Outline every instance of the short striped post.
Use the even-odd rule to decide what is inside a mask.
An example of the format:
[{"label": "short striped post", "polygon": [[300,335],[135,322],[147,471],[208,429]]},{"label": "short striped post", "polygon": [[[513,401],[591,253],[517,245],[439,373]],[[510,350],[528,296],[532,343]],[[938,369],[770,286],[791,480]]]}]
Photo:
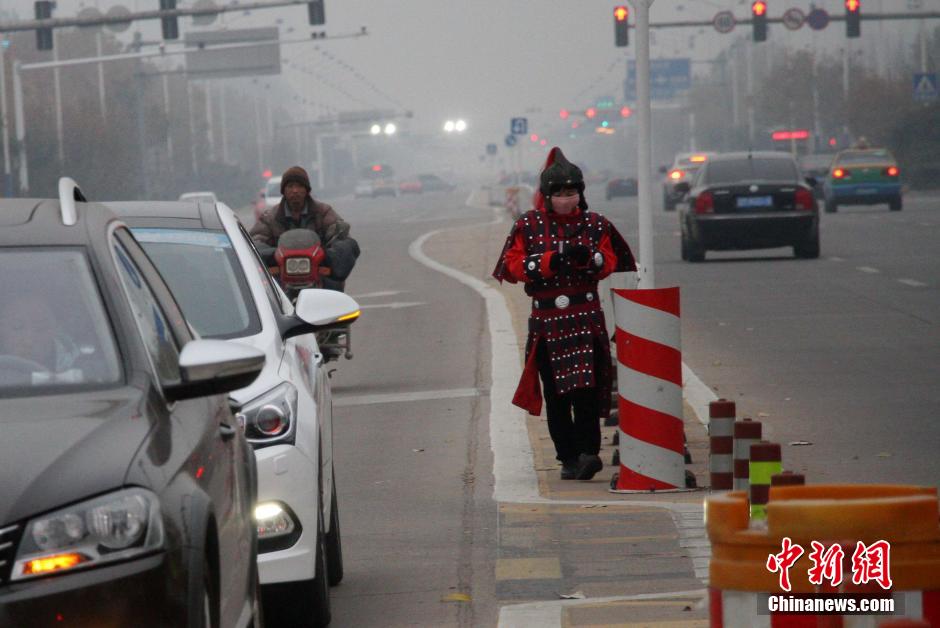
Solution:
[{"label": "short striped post", "polygon": [[681,356],[679,299],[679,288],[637,290],[613,289],[615,315],[620,427],[620,469],[615,491],[648,491],[681,489],[685,486]]},{"label": "short striped post", "polygon": [[734,478],[734,490],[742,490],[747,491],[749,487],[749,458],[751,445],[761,440],[762,436],[762,424],[749,418],[745,418],[740,421],[736,421],[734,425],[734,444],[733,448],[734,458],[733,466]]},{"label": "short striped post", "polygon": [[710,482],[712,490],[731,490],[733,486],[732,462],[733,444],[733,429],[735,424],[736,406],[734,402],[724,399],[720,399],[709,404],[709,460]]},{"label": "short striped post", "polygon": [[781,449],[780,444],[761,441],[752,445],[750,449],[749,477],[750,513],[751,520],[765,520],[767,515],[766,506],[769,500],[769,495],[772,475],[782,473],[782,464]]}]

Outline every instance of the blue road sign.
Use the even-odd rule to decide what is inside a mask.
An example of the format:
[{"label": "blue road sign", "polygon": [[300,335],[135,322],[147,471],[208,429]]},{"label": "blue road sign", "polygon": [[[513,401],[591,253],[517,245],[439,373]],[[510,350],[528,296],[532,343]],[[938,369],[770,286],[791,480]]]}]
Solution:
[{"label": "blue road sign", "polygon": [[517,117],[519,118],[511,118],[511,133],[515,135],[523,135],[527,134],[528,130],[527,123],[527,118]]},{"label": "blue road sign", "polygon": [[810,11],[806,18],[806,23],[814,30],[821,30],[826,28],[831,20],[828,12],[819,8],[815,8]]},{"label": "blue road sign", "polygon": [[496,144],[491,143],[486,145],[486,153],[489,155],[493,155],[497,154],[497,152],[498,148]]},{"label": "blue road sign", "polygon": [[[689,58],[675,58],[673,59],[655,59],[650,61],[650,96],[652,100],[669,100],[674,98],[681,92],[691,88],[691,63]],[[632,59],[628,64],[627,80],[625,86],[625,100],[629,102],[636,100],[636,64]]]},{"label": "blue road sign", "polygon": [[504,142],[506,146],[511,148],[515,145],[517,141],[516,136],[512,134],[508,134],[505,138]]},{"label": "blue road sign", "polygon": [[940,95],[938,91],[937,73],[914,73],[913,78],[913,99],[918,102],[931,102],[937,100]]}]

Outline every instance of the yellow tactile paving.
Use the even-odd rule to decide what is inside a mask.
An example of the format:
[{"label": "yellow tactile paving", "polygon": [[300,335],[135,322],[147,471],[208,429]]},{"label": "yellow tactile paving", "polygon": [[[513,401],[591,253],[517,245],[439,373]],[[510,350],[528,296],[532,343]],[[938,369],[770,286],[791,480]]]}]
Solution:
[{"label": "yellow tactile paving", "polygon": [[537,558],[496,559],[496,580],[557,579],[561,579],[561,568],[558,556]]}]

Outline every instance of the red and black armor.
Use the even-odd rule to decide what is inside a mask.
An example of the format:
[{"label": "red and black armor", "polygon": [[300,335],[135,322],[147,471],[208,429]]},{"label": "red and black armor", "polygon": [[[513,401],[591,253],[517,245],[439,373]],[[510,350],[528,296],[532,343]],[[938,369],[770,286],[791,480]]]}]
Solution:
[{"label": "red and black armor", "polygon": [[[538,344],[544,341],[559,395],[578,388],[597,387],[602,417],[610,414],[612,364],[605,320],[597,290],[598,281],[612,272],[635,270],[635,262],[628,245],[613,225],[604,216],[579,209],[565,217],[546,210],[540,190],[535,197],[536,208],[525,213],[514,224],[493,273],[496,280],[513,282],[524,281],[526,294],[533,298],[526,348],[526,363],[513,402],[536,416],[541,413],[542,399],[535,360]],[[575,265],[568,259],[553,270],[551,258],[577,248],[587,253],[585,263]]]}]

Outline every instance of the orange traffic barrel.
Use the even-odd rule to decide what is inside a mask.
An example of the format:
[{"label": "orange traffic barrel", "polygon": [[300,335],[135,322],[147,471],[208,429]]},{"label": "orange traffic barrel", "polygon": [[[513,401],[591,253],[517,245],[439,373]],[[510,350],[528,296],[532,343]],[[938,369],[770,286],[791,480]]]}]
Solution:
[{"label": "orange traffic barrel", "polygon": [[[739,490],[707,497],[705,515],[712,551],[709,572],[711,628],[747,626],[880,626],[903,619],[925,622],[930,626],[940,628],[940,510],[936,488],[899,485],[798,485],[770,487],[766,512],[766,526],[750,527],[750,512],[747,494]],[[836,615],[790,614],[771,602],[803,597],[807,594],[862,595],[888,601],[894,614],[875,616],[859,624],[860,615]],[[838,563],[845,567],[841,584],[825,581],[818,570],[819,548],[840,549]],[[878,548],[885,549],[881,570],[865,568]],[[855,583],[857,569],[864,578]]]}]

